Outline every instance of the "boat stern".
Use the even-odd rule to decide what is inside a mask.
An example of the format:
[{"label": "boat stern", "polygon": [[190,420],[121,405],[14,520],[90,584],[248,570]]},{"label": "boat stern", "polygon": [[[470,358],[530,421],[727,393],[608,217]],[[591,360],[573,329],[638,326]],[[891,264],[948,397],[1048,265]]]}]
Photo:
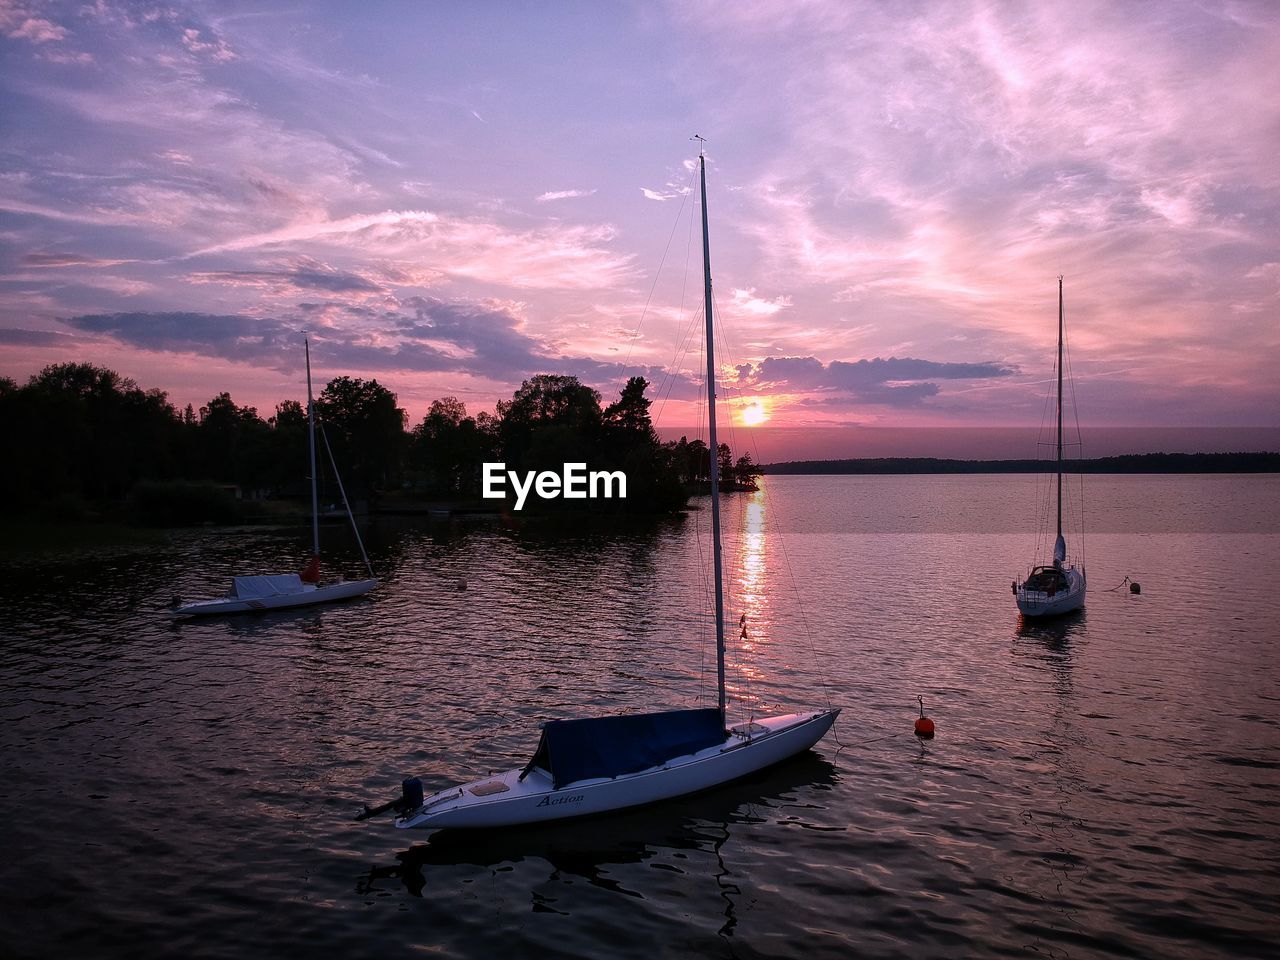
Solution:
[{"label": "boat stern", "polygon": [[1044,568],[1039,568],[1021,584],[1016,584],[1014,589],[1016,606],[1023,616],[1032,618],[1057,616],[1080,609],[1084,604],[1086,581],[1083,571],[1070,566],[1063,568],[1054,568],[1055,576],[1060,576],[1062,581],[1039,583],[1036,578]]},{"label": "boat stern", "polygon": [[464,796],[463,787],[453,787],[432,794],[424,798],[421,805],[394,819],[394,826],[398,829],[429,828],[434,826],[433,821],[455,809]]}]

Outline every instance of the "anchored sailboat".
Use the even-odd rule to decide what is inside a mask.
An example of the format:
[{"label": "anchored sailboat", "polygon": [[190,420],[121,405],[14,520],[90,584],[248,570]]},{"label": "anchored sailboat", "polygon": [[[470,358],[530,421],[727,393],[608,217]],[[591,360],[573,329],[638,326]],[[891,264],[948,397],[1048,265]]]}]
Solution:
[{"label": "anchored sailboat", "polygon": [[1063,278],[1059,277],[1056,433],[1056,497],[1057,533],[1051,563],[1034,567],[1022,583],[1014,582],[1013,589],[1017,607],[1024,617],[1048,617],[1071,612],[1083,608],[1086,588],[1085,568],[1067,562],[1067,546],[1063,531],[1063,382],[1064,327]]},{"label": "anchored sailboat", "polygon": [[[478,828],[534,823],[615,811],[696,792],[742,777],[809,749],[832,727],[840,709],[817,710],[756,719],[731,727],[726,726],[725,655],[718,462],[711,458],[711,502],[718,688],[718,707],[552,721],[545,724],[534,757],[524,766],[425,796],[419,778],[405,779],[400,797],[376,808],[366,808],[358,820],[393,809],[397,828]],[[706,335],[707,388],[710,450],[718,449],[716,436],[714,339],[704,155],[700,155]]]},{"label": "anchored sailboat", "polygon": [[321,431],[346,512],[369,575],[368,579],[348,581],[341,579],[327,583],[320,583],[319,513],[316,465],[316,425],[309,356],[309,341],[304,339],[307,378],[313,549],[311,558],[300,573],[234,577],[230,592],[226,596],[174,605],[174,616],[196,616],[259,612],[320,604],[362,596],[378,585],[366,553],[327,439]]}]

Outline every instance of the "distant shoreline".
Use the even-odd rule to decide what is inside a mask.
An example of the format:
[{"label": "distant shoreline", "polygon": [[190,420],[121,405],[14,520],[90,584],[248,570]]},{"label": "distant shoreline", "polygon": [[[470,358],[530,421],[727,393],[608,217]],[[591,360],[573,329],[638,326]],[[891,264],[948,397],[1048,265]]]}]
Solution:
[{"label": "distant shoreline", "polygon": [[[885,458],[792,461],[762,465],[760,469],[766,475],[850,475],[1024,473],[1042,473],[1052,469],[1054,461],[1040,459],[976,460],[895,457]],[[1250,473],[1280,473],[1280,452],[1237,452],[1233,453],[1170,453],[1138,454],[1086,459],[1064,459],[1064,471],[1070,473],[1119,474]]]}]

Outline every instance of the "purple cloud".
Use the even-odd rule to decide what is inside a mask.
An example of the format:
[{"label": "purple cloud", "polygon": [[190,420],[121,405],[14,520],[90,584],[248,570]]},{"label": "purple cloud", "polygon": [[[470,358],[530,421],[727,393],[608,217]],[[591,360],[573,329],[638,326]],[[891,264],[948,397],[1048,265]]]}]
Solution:
[{"label": "purple cloud", "polygon": [[41,331],[17,328],[0,328],[0,343],[16,346],[47,347],[70,345],[75,344],[75,338],[68,335],[50,331]]},{"label": "purple cloud", "polygon": [[[292,326],[270,318],[257,318],[234,315],[215,315],[191,312],[167,312],[153,313],[134,312],[77,316],[64,319],[64,323],[80,331],[111,337],[126,345],[152,351],[201,354],[239,361],[256,361],[275,368],[289,356],[289,351],[296,351],[297,330]],[[292,369],[296,364],[286,362],[285,369]]]},{"label": "purple cloud", "polygon": [[95,268],[116,266],[130,261],[115,259],[108,259],[98,258],[82,254],[66,252],[50,252],[46,253],[29,253],[22,258],[22,265],[32,267],[91,267]]},{"label": "purple cloud", "polygon": [[[298,348],[303,330],[309,329],[314,360],[328,368],[361,371],[451,372],[501,382],[516,382],[535,373],[567,373],[593,384],[610,384],[638,374],[666,387],[676,397],[696,396],[698,382],[651,365],[601,361],[588,357],[558,355],[539,341],[520,332],[518,317],[502,306],[410,298],[413,315],[338,305],[335,312],[319,304],[305,304],[304,313],[319,321],[313,327],[304,320],[181,312],[95,314],[67,318],[62,321],[78,331],[109,337],[124,345],[154,352],[197,355],[289,372],[301,368]],[[70,341],[66,335],[49,334],[64,340],[43,340],[32,331],[8,331],[14,343],[39,345]],[[361,317],[362,327],[332,322],[334,312],[340,317]]]},{"label": "purple cloud", "polygon": [[940,389],[935,380],[980,380],[1008,377],[1018,372],[1013,368],[997,362],[969,363],[932,361],[910,358],[886,358],[863,359],[853,362],[836,360],[826,363],[811,357],[768,357],[756,365],[746,364],[737,367],[740,389],[762,392],[835,392],[861,400],[898,406],[914,405],[939,393]]},{"label": "purple cloud", "polygon": [[191,279],[197,282],[222,283],[233,286],[251,286],[282,287],[300,290],[319,290],[334,293],[377,293],[385,290],[382,286],[360,275],[317,266],[313,267],[299,267],[287,270],[247,270],[207,271],[193,274]]}]

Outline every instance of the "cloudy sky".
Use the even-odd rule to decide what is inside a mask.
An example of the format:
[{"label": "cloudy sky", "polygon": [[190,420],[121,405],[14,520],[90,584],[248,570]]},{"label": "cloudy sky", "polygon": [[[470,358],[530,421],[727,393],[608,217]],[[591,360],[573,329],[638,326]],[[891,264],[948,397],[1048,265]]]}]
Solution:
[{"label": "cloudy sky", "polygon": [[1082,424],[1158,428],[1280,426],[1280,7],[1264,0],[1038,3],[761,0],[727,3],[141,3],[0,1],[0,375],[22,381],[48,363],[87,359],[198,406],[223,389],[265,413],[302,393],[300,331],[310,331],[319,381],[338,374],[378,378],[418,420],[432,398],[455,394],[478,412],[537,372],[574,373],[609,396],[632,373],[651,378],[667,426],[695,422],[701,289],[693,133],[706,137],[716,303],[723,324],[722,395],[775,428],[1032,426],[1039,423],[1052,362],[1059,274],[1064,275],[1072,369]]}]

